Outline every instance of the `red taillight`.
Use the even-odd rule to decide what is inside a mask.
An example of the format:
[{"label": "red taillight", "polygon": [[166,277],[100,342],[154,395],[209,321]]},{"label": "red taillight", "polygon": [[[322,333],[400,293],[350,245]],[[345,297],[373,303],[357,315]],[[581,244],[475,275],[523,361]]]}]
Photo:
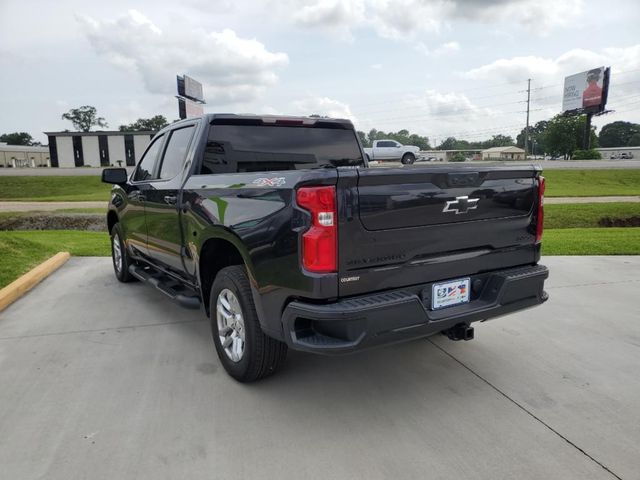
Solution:
[{"label": "red taillight", "polygon": [[297,204],[311,213],[312,219],[312,225],[302,236],[302,255],[303,265],[308,271],[324,273],[335,272],[337,268],[337,218],[335,194],[335,186],[323,186],[321,187],[302,187],[297,190]]},{"label": "red taillight", "polygon": [[542,240],[544,225],[544,201],[545,183],[545,179],[543,176],[539,176],[538,182],[538,209],[536,231],[536,243],[540,243]]}]

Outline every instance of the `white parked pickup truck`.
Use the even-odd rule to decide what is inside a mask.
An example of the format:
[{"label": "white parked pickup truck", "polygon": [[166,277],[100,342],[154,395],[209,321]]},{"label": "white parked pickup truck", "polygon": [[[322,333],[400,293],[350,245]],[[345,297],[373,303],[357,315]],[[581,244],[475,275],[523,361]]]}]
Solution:
[{"label": "white parked pickup truck", "polygon": [[372,148],[363,148],[368,161],[382,161],[399,160],[404,164],[413,164],[419,156],[420,147],[403,145],[394,140],[385,139],[387,140],[377,140],[373,142]]}]

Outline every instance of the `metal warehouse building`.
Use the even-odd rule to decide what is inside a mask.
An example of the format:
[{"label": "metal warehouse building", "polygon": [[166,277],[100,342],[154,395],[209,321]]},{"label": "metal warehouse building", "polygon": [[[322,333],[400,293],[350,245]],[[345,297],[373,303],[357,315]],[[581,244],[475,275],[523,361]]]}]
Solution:
[{"label": "metal warehouse building", "polygon": [[74,167],[89,166],[93,167],[120,166],[134,166],[140,158],[155,133],[150,131],[136,132],[104,131],[94,132],[43,132],[48,136],[50,161],[51,167]]},{"label": "metal warehouse building", "polygon": [[50,154],[48,147],[36,146],[25,146],[9,145],[5,143],[0,143],[0,168],[45,167],[50,166]]}]

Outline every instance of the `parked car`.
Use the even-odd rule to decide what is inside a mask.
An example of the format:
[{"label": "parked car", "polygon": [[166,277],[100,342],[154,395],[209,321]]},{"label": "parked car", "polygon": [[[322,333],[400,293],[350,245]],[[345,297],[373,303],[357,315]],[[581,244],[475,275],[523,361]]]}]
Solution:
[{"label": "parked car", "polygon": [[624,152],[625,153],[621,153],[619,158],[622,159],[632,159],[634,158],[632,153],[628,153]]},{"label": "parked car", "polygon": [[371,148],[364,148],[364,152],[368,161],[378,161],[382,160],[387,161],[400,161],[404,164],[413,164],[419,157],[420,148],[416,146],[407,146],[393,140],[386,139],[374,141]]},{"label": "parked car", "polygon": [[218,114],[173,123],[156,134],[131,175],[123,168],[104,169],[101,180],[113,184],[107,217],[115,276],[122,282],[142,280],[186,307],[202,308],[210,321],[215,348],[225,370],[238,381],[253,381],[275,372],[283,364],[288,348],[320,354],[340,354],[444,332],[451,340],[470,340],[474,336],[472,324],[540,304],[548,299],[543,287],[549,271],[539,263],[543,228],[544,179],[538,166],[431,165],[420,168],[368,168],[352,123],[346,120]]}]

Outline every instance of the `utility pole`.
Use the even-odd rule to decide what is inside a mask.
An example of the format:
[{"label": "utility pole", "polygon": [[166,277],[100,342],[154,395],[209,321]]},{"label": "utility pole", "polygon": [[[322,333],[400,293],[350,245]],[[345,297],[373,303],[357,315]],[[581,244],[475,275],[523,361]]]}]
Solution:
[{"label": "utility pole", "polygon": [[524,156],[526,161],[529,149],[528,148],[530,132],[529,131],[529,125],[530,103],[530,90],[531,79],[528,79],[527,96],[526,122],[525,137],[524,148],[525,152]]},{"label": "utility pole", "polygon": [[583,139],[583,149],[588,150],[591,148],[591,122],[593,114],[594,113],[587,113],[586,116],[585,127]]}]

